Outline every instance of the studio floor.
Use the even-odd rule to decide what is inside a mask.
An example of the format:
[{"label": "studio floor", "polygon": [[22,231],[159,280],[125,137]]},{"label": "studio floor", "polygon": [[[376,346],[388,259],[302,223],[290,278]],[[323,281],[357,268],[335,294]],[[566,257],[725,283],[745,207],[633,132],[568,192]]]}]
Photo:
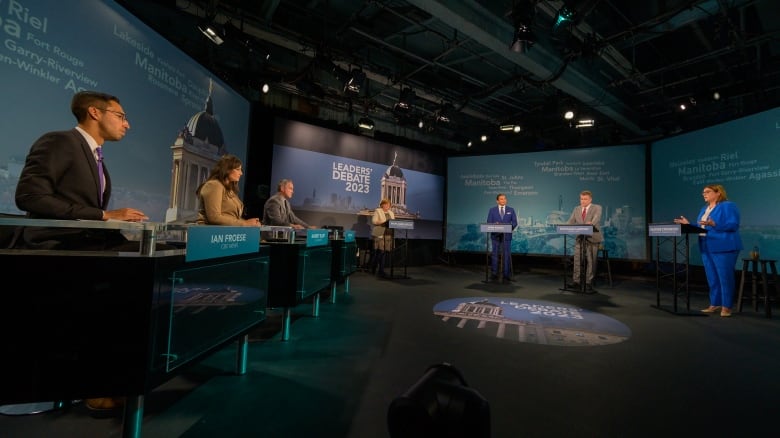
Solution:
[{"label": "studio floor", "polygon": [[[348,294],[340,284],[334,304],[323,296],[318,317],[312,317],[312,304],[306,303],[294,308],[289,341],[281,340],[282,309],[271,309],[267,321],[251,333],[247,374],[235,375],[235,346],[227,346],[146,395],[141,436],[149,438],[273,437],[368,438],[389,437],[387,417],[389,406],[436,364],[451,364],[489,405],[491,437],[575,437],[758,436],[776,428],[774,420],[780,401],[780,314],[768,319],[746,302],[743,311],[729,318],[685,314],[685,301],[678,302],[680,313],[671,313],[672,292],[662,290],[662,309],[656,308],[656,285],[654,276],[615,276],[612,287],[600,283],[595,294],[579,294],[563,290],[562,274],[555,271],[517,267],[513,283],[502,284],[486,282],[482,267],[435,265],[407,269],[406,278],[378,279],[363,271],[351,275]],[[498,324],[466,324],[433,312],[438,305],[459,300],[493,305],[539,303],[587,315],[626,330],[608,343],[583,342],[576,344],[518,336],[514,330],[497,330]],[[96,419],[80,402],[62,409],[33,415],[0,415],[0,437],[121,437],[122,415]],[[697,310],[709,304],[704,291],[692,292],[691,309]],[[578,326],[584,333],[598,329],[594,327]]]}]

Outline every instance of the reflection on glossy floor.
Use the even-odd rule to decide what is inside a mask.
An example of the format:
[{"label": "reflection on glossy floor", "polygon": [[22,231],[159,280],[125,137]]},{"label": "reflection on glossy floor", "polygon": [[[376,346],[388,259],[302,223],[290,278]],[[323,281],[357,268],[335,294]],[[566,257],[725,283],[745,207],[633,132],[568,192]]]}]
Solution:
[{"label": "reflection on glossy floor", "polygon": [[[744,311],[729,318],[683,316],[656,309],[656,290],[654,276],[615,276],[613,288],[599,285],[597,294],[587,295],[562,291],[561,273],[525,268],[508,284],[485,283],[481,267],[443,266],[409,267],[407,279],[383,280],[359,271],[352,276],[348,296],[340,286],[335,305],[323,297],[318,318],[312,317],[309,303],[295,308],[290,341],[280,341],[281,309],[273,309],[267,322],[250,334],[249,365],[246,375],[234,376],[235,348],[225,348],[146,396],[142,436],[151,438],[188,437],[388,437],[387,413],[390,402],[414,384],[432,364],[451,363],[489,404],[491,437],[600,436],[656,436],[681,435],[750,436],[766,430],[762,418],[772,418],[780,399],[780,379],[776,378],[780,359],[780,317],[769,319],[746,303]],[[619,343],[577,347],[519,341],[517,336],[496,337],[497,329],[489,324],[464,326],[433,314],[435,305],[446,300],[482,297],[484,302],[538,300],[576,308],[616,320],[630,329],[629,339]],[[81,402],[63,409],[36,415],[0,415],[0,437],[121,437],[121,418],[93,418]],[[702,290],[693,293],[692,309],[697,310],[709,304]],[[671,304],[671,292],[663,292],[663,304]]]}]

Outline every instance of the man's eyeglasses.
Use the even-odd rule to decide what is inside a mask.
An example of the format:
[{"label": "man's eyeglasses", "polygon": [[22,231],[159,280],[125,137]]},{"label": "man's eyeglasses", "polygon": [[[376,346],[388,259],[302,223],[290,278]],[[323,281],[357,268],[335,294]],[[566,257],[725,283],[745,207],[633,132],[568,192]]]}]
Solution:
[{"label": "man's eyeglasses", "polygon": [[714,191],[712,190],[705,190],[701,193],[704,194],[702,195],[710,193],[714,193]]},{"label": "man's eyeglasses", "polygon": [[127,121],[127,117],[126,113],[121,112],[103,108],[95,108],[102,111],[103,111],[112,113],[119,117],[122,122],[126,122]]}]

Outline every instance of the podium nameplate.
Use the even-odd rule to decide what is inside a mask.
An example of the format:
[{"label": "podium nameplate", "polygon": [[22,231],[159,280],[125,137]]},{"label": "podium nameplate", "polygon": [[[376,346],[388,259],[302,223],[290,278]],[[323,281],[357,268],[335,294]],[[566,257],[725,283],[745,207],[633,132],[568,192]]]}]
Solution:
[{"label": "podium nameplate", "polygon": [[480,232],[491,233],[512,233],[512,224],[502,224],[484,223],[480,223]]},{"label": "podium nameplate", "polygon": [[592,235],[594,231],[594,225],[586,225],[580,224],[578,225],[557,225],[556,230],[558,234],[573,235]]},{"label": "podium nameplate", "polygon": [[254,227],[218,226],[210,225],[195,225],[188,228],[188,234],[185,260],[188,262],[226,256],[253,253],[258,251],[260,236],[260,228]]},{"label": "podium nameplate", "polygon": [[315,247],[328,245],[329,242],[328,237],[328,230],[324,229],[307,229],[306,232],[306,247]]},{"label": "podium nameplate", "polygon": [[390,229],[413,230],[414,228],[414,221],[408,220],[390,220],[388,225]]},{"label": "podium nameplate", "polygon": [[653,237],[680,236],[684,234],[699,233],[706,233],[708,230],[688,224],[661,223],[652,223],[648,225],[648,236]]}]

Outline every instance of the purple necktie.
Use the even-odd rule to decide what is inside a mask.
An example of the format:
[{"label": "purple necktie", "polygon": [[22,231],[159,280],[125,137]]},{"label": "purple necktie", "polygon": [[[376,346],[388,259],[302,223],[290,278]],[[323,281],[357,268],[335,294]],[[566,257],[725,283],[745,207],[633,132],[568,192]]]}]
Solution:
[{"label": "purple necktie", "polygon": [[97,164],[99,179],[99,198],[100,206],[102,209],[103,205],[104,179],[102,147],[96,147],[97,160]]}]

